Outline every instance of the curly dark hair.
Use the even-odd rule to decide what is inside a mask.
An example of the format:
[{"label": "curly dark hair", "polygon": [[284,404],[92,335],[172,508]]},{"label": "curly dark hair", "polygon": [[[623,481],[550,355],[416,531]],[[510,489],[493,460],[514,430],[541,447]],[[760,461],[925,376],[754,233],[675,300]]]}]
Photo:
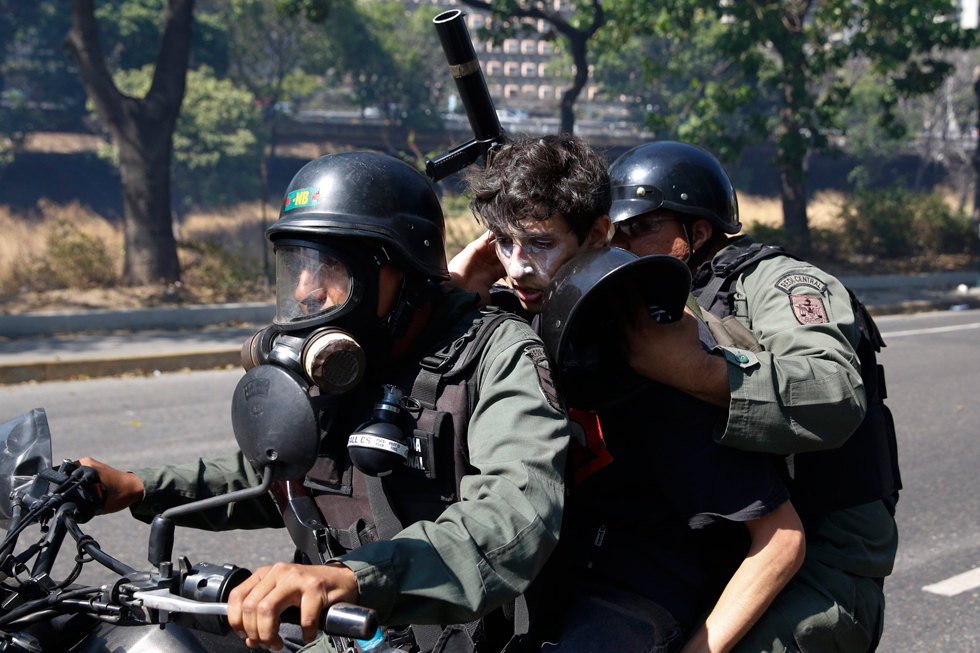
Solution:
[{"label": "curly dark hair", "polygon": [[611,204],[610,180],[605,160],[580,138],[567,134],[538,137],[520,137],[509,141],[492,154],[489,169],[475,169],[467,175],[471,210],[482,225],[493,231],[502,231],[506,226],[524,232],[522,223],[528,219],[543,220],[558,216],[564,217],[582,244],[598,217],[608,214]]}]

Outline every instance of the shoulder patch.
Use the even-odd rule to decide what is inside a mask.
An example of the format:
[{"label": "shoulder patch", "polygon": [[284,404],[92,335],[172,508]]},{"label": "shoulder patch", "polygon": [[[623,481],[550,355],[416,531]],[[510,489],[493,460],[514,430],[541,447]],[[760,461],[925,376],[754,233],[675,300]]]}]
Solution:
[{"label": "shoulder patch", "polygon": [[564,413],[565,411],[553,380],[550,368],[550,363],[543,345],[528,345],[524,351],[524,355],[534,364],[537,375],[539,389],[546,400],[555,410]]},{"label": "shoulder patch", "polygon": [[792,290],[798,287],[803,286],[815,289],[818,293],[823,293],[827,287],[826,283],[815,277],[807,274],[797,273],[790,273],[781,277],[775,284],[776,288],[790,294]]},{"label": "shoulder patch", "polygon": [[808,295],[791,295],[789,297],[795,317],[802,325],[828,323],[829,319],[821,297]]}]

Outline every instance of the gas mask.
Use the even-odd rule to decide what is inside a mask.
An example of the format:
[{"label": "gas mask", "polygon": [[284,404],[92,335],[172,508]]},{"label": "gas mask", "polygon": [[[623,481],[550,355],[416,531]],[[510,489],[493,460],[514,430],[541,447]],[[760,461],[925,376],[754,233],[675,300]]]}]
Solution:
[{"label": "gas mask", "polygon": [[[394,339],[404,334],[416,310],[428,300],[426,284],[407,274],[394,309],[387,316],[377,318],[379,270],[390,259],[383,248],[373,251],[352,240],[343,241],[344,250],[324,244],[285,239],[275,241],[277,264],[277,313],[274,324],[256,333],[242,347],[242,364],[246,372],[235,391],[232,403],[232,422],[237,441],[249,462],[257,469],[276,462],[276,481],[303,477],[315,464],[322,437],[328,432],[342,396],[362,382],[370,366],[380,366]],[[375,408],[375,417],[358,429],[358,433],[371,424],[382,424],[373,439],[351,440],[349,447],[352,462],[363,472],[374,475],[388,471],[408,456],[407,439],[388,417],[399,413],[400,390],[395,397],[386,387],[384,400]]]}]

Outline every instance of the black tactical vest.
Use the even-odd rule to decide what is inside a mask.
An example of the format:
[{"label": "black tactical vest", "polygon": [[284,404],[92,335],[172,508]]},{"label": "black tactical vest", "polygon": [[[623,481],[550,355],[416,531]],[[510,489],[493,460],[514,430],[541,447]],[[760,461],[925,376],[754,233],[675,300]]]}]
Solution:
[{"label": "black tactical vest", "polygon": [[[521,318],[490,305],[468,313],[434,349],[390,382],[406,391],[400,427],[410,440],[410,455],[404,466],[382,478],[367,476],[353,467],[346,451],[347,434],[369,415],[374,401],[380,400],[380,393],[370,401],[352,399],[346,412],[358,413],[333,424],[314,467],[302,481],[274,483],[272,491],[282,512],[284,522],[297,548],[297,561],[321,563],[371,542],[389,539],[408,525],[423,520],[435,520],[447,507],[459,500],[461,479],[472,471],[467,448],[467,429],[477,398],[476,372],[483,350],[496,328],[508,320]],[[492,613],[473,623],[444,628],[437,626],[417,626],[389,629],[387,639],[394,646],[416,643],[422,651],[500,650],[514,631],[506,616]]]},{"label": "black tactical vest", "polygon": [[[882,402],[887,397],[883,367],[877,363],[876,354],[885,344],[872,318],[862,303],[848,290],[861,336],[856,350],[867,397],[867,413],[858,428],[842,446],[836,449],[791,455],[787,457],[792,502],[803,517],[811,517],[883,499],[892,514],[902,486],[898,463],[895,427],[891,412]],[[757,340],[735,317],[735,282],[744,271],[761,260],[776,256],[785,256],[801,260],[781,248],[754,243],[748,247],[736,249],[716,257],[701,267],[694,277],[692,292],[705,312],[706,321],[720,343],[756,351],[763,349]]]}]

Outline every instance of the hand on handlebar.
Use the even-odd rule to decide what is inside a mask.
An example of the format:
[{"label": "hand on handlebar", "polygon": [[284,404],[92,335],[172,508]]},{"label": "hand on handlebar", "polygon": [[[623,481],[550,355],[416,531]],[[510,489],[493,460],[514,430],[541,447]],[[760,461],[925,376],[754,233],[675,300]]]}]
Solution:
[{"label": "hand on handlebar", "polygon": [[99,476],[107,491],[107,498],[101,513],[106,514],[120,511],[141,500],[144,495],[144,487],[139,477],[130,472],[124,472],[88,457],[84,457],[79,460],[80,465],[93,468],[98,472]]},{"label": "hand on handlebar", "polygon": [[284,644],[278,634],[280,614],[289,607],[299,607],[301,615],[300,623],[305,641],[311,642],[316,636],[320,613],[336,602],[356,603],[359,595],[357,583],[353,571],[338,562],[320,566],[279,563],[271,567],[258,568],[250,577],[232,591],[228,599],[228,621],[232,628],[245,639],[248,646],[254,648],[258,646],[280,650]]}]

